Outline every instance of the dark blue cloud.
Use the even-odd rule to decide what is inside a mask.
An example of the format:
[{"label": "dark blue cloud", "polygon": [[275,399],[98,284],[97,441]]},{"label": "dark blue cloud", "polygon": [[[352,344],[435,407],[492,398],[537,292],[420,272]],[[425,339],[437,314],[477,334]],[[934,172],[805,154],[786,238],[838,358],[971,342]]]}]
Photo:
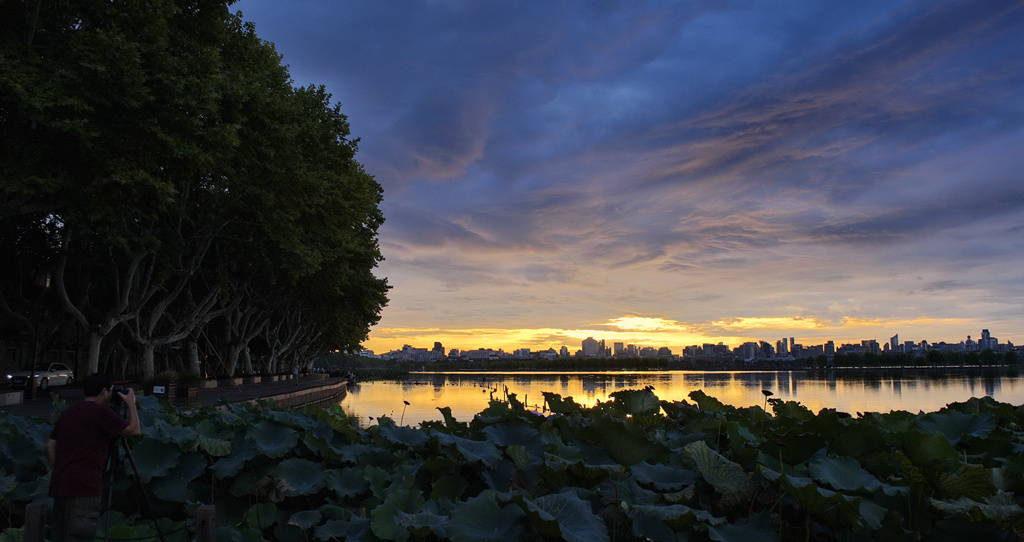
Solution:
[{"label": "dark blue cloud", "polygon": [[[244,0],[236,5],[263,38],[276,43],[298,84],[326,83],[361,139],[359,158],[385,188],[383,245],[392,277],[429,277],[465,303],[522,299],[518,312],[548,294],[552,305],[605,304],[623,313],[675,311],[693,301],[709,320],[774,310],[804,310],[838,322],[845,312],[865,320],[886,295],[915,297],[906,310],[916,319],[969,292],[986,303],[971,310],[1005,314],[998,292],[1024,282],[1020,237],[1024,199],[1024,9],[1020,1],[966,2],[924,0],[852,2],[540,2],[415,1],[402,3]],[[516,288],[580,282],[579,290],[527,293]],[[422,290],[401,293],[408,306],[431,307]],[[906,278],[907,260],[927,268],[920,281]],[[683,315],[663,312],[658,314],[684,322]]]}]

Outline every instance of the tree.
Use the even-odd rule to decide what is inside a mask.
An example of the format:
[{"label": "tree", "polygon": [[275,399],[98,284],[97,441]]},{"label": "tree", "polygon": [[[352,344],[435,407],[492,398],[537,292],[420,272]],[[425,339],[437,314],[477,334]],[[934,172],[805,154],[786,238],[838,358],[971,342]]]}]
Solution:
[{"label": "tree", "polygon": [[[71,0],[55,4],[10,0],[0,3],[0,213],[5,251],[16,252],[30,240],[39,260],[56,274],[57,296],[70,318],[89,335],[89,370],[98,367],[103,338],[116,329],[126,328],[142,353],[144,375],[156,372],[155,347],[185,341],[191,352],[205,328],[231,313],[236,331],[207,346],[234,358],[276,310],[295,311],[303,324],[280,355],[354,347],[365,338],[387,300],[388,284],[372,274],[381,258],[375,235],[384,218],[379,211],[382,189],[355,159],[357,142],[350,139],[348,121],[323,87],[294,88],[278,54],[220,0],[154,0],[150,2],[102,2]],[[0,280],[0,300],[8,316],[21,314],[34,300],[23,296],[25,278],[15,273]],[[246,289],[248,323],[231,311]]]}]

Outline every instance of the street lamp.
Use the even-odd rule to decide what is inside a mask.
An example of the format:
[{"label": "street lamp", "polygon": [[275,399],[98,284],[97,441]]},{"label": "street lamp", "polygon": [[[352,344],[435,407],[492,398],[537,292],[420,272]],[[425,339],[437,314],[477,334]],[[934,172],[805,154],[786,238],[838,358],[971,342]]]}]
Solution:
[{"label": "street lamp", "polygon": [[35,284],[41,291],[36,303],[35,320],[35,325],[33,331],[33,353],[31,371],[29,378],[27,390],[28,399],[31,400],[35,398],[37,389],[37,381],[36,376],[40,342],[39,335],[39,331],[42,308],[42,301],[44,296],[50,285],[50,273],[45,271],[40,271],[36,273]]}]

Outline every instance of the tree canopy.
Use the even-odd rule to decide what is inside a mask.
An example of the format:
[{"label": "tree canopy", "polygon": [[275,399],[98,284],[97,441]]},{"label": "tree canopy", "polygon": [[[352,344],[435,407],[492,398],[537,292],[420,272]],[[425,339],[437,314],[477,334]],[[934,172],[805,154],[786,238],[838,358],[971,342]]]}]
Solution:
[{"label": "tree canopy", "polygon": [[[71,0],[54,4],[27,0],[0,0],[0,247],[8,266],[0,276],[0,308],[9,322],[27,327],[33,307],[47,306],[43,320],[72,322],[90,336],[90,372],[115,345],[140,353],[147,377],[160,368],[152,356],[156,348],[186,344],[197,359],[200,353],[225,361],[222,371],[235,372],[238,352],[261,358],[264,370],[324,351],[358,347],[387,301],[387,282],[372,273],[382,258],[377,244],[382,188],[355,159],[357,147],[346,118],[322,86],[295,87],[278,52],[222,0],[155,0],[148,2]],[[31,280],[43,269],[54,277],[51,290],[34,288]]]}]

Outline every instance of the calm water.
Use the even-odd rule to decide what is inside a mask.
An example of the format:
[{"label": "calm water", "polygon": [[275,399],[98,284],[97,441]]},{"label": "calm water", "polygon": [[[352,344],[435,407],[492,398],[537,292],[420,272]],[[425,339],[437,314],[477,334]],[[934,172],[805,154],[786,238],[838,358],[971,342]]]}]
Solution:
[{"label": "calm water", "polygon": [[364,426],[371,423],[370,417],[387,416],[404,425],[416,425],[423,420],[442,420],[438,407],[450,407],[456,419],[469,422],[475,414],[486,408],[490,398],[502,399],[506,389],[539,410],[543,402],[542,392],[554,392],[588,406],[604,401],[615,391],[653,386],[655,395],[664,400],[688,400],[690,391],[699,390],[733,406],[764,405],[763,389],[770,390],[775,398],[797,401],[816,412],[825,407],[845,412],[934,411],[949,403],[985,396],[1016,405],[1024,404],[1024,376],[997,370],[952,370],[943,372],[894,371],[890,372],[811,372],[793,371],[735,372],[700,372],[682,371],[660,372],[552,373],[483,373],[479,372],[417,373],[402,381],[365,382],[352,389],[340,403],[347,413],[360,419]]}]

